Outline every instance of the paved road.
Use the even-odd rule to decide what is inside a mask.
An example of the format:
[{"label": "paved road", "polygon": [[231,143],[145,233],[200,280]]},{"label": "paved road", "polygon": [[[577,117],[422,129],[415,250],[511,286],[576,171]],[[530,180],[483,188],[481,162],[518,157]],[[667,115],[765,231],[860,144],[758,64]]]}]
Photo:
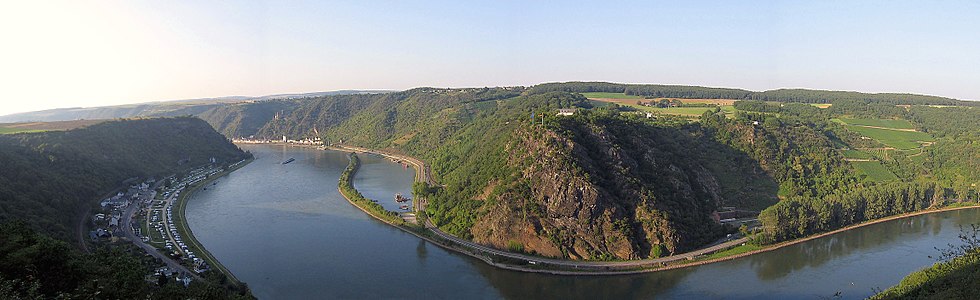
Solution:
[{"label": "paved road", "polygon": [[143,242],[143,240],[136,236],[133,230],[132,223],[133,217],[138,210],[139,204],[134,202],[133,204],[129,205],[123,215],[123,219],[121,223],[123,228],[124,236],[132,241],[136,245],[144,250],[149,254],[159,259],[171,269],[186,274],[190,274],[196,279],[200,280],[202,278],[172,258],[160,252],[154,247]]},{"label": "paved road", "polygon": [[[684,253],[660,258],[639,260],[621,261],[579,261],[560,259],[555,259],[532,256],[500,250],[457,237],[441,230],[428,219],[426,219],[424,226],[441,237],[482,253],[531,262],[571,268],[584,268],[591,269],[612,267],[621,268],[660,266],[667,263],[691,259],[697,256],[708,254],[748,242],[750,238],[744,238],[718,243],[707,247]],[[422,161],[412,157],[352,146],[338,146],[339,148],[358,152],[372,153],[404,161],[414,165],[418,173],[415,181],[423,181],[430,185],[436,185],[427,166]],[[424,210],[424,205],[416,205],[416,212]],[[419,203],[426,203],[423,199]]]},{"label": "paved road", "polygon": [[744,243],[749,241],[749,238],[742,238],[725,242],[708,247],[680,254],[664,257],[652,259],[621,261],[580,261],[546,258],[526,255],[504,251],[493,248],[462,239],[442,231],[427,219],[425,226],[441,237],[456,242],[469,248],[477,250],[484,253],[525,261],[572,268],[596,268],[611,267],[622,268],[641,267],[660,266],[667,263],[692,259],[697,256],[708,254]]}]

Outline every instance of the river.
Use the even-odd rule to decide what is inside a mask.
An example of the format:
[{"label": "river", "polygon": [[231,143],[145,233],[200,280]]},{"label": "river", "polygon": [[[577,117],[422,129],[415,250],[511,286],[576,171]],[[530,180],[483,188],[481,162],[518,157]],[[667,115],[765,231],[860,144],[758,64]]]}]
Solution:
[{"label": "river", "polygon": [[[242,145],[257,158],[254,162],[218,180],[216,185],[196,192],[187,202],[186,218],[197,239],[261,299],[384,298],[468,299],[526,299],[677,298],[681,299],[826,298],[840,292],[844,299],[863,298],[898,283],[906,274],[935,263],[936,247],[957,241],[959,226],[980,222],[980,212],[970,209],[925,215],[872,225],[745,258],[701,266],[661,272],[620,276],[555,276],[500,270],[463,255],[449,252],[371,218],[347,202],[337,191],[337,179],[348,163],[345,153],[279,145]],[[395,193],[410,194],[414,170],[372,155],[361,155],[362,166],[353,183],[366,197],[377,200],[390,209],[397,209],[392,197]],[[284,166],[281,162],[291,157],[297,160]]]}]

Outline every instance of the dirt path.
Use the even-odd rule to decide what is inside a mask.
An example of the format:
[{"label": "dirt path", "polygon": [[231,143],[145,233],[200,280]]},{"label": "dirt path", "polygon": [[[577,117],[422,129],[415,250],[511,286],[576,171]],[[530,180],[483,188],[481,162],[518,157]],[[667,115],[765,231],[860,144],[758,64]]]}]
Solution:
[{"label": "dirt path", "polygon": [[85,223],[89,218],[91,214],[91,208],[86,208],[82,213],[76,226],[76,236],[78,240],[79,248],[85,253],[91,253],[88,247],[88,243],[86,242],[85,227]]},{"label": "dirt path", "polygon": [[884,127],[865,125],[856,125],[848,124],[848,126],[852,126],[870,128],[876,129],[891,130],[895,131],[914,132],[918,132],[917,130],[913,129],[906,129],[894,128]]}]

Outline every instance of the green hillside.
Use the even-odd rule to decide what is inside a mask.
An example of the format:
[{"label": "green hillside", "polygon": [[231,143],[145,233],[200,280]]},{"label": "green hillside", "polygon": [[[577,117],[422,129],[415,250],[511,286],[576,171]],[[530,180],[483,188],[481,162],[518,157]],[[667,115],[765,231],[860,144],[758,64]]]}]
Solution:
[{"label": "green hillside", "polygon": [[889,128],[902,129],[915,129],[915,126],[910,122],[906,120],[884,119],[860,119],[844,118],[840,118],[841,121],[847,124],[852,125],[870,126],[877,127]]},{"label": "green hillside", "polygon": [[0,221],[21,219],[42,232],[64,240],[74,240],[71,232],[82,209],[97,202],[98,197],[122,185],[122,181],[132,178],[160,177],[205,164],[212,157],[222,161],[240,160],[245,154],[204,122],[195,118],[171,118],[110,121],[74,130],[0,135],[0,159],[3,163],[0,175]]},{"label": "green hillside", "polygon": [[856,168],[859,177],[866,176],[868,180],[879,182],[894,180],[899,179],[896,175],[884,167],[877,161],[854,161],[850,163]]}]

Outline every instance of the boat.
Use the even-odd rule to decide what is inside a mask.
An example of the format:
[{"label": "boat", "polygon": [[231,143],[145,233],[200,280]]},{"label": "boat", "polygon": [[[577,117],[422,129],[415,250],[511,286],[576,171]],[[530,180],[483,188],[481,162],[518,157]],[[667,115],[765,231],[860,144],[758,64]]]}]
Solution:
[{"label": "boat", "polygon": [[396,193],[394,198],[396,202],[400,202],[399,203],[403,202],[407,202],[411,200],[412,199],[403,196],[399,193]]},{"label": "boat", "polygon": [[287,164],[292,162],[296,160],[292,157],[282,162],[281,164]]},{"label": "boat", "polygon": [[408,205],[402,205],[401,204],[400,209],[404,210],[408,210]]}]

